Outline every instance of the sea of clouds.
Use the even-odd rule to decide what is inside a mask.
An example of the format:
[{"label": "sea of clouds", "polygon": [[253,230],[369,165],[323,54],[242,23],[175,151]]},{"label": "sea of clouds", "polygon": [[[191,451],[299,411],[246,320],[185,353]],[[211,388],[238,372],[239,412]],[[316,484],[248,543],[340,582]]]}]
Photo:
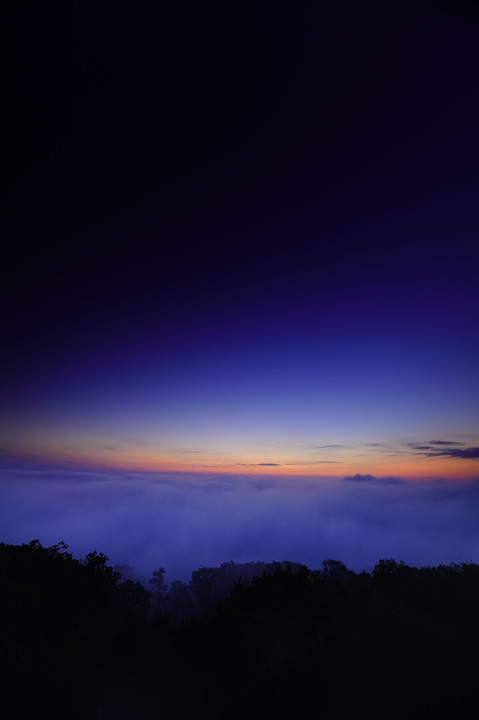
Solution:
[{"label": "sea of clouds", "polygon": [[0,469],[0,542],[19,544],[38,539],[45,547],[64,540],[75,557],[83,557],[93,550],[106,553],[112,565],[129,564],[147,579],[158,566],[166,567],[168,581],[179,579],[188,580],[195,568],[216,565],[231,560],[236,562],[286,560],[304,563],[312,569],[319,568],[324,559],[339,559],[354,571],[371,570],[380,558],[394,558],[416,566],[468,561],[479,562],[479,478],[467,482],[443,479],[415,481],[359,475],[342,478],[318,478],[168,473],[132,473],[109,471],[64,470],[44,468]]}]

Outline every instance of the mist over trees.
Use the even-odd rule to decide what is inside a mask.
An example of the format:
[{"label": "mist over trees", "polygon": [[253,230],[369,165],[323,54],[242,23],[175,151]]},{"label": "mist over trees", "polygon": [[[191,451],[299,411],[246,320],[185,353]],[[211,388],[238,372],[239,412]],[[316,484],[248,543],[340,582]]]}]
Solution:
[{"label": "mist over trees", "polygon": [[209,717],[258,718],[278,713],[313,713],[320,718],[430,718],[442,713],[467,716],[471,703],[477,704],[474,658],[479,641],[479,565],[464,563],[415,568],[393,559],[380,559],[371,573],[350,571],[340,560],[326,559],[316,571],[294,562],[226,563],[193,571],[189,584],[178,580],[166,585],[164,567],[157,567],[146,586],[135,580],[133,568],[113,569],[103,554],[94,551],[81,560],[74,559],[63,542],[46,549],[37,540],[21,546],[0,544],[0,666],[5,707],[12,703],[12,718],[32,718],[42,711],[55,718],[189,718],[199,713]]},{"label": "mist over trees", "polygon": [[152,587],[153,599],[152,605],[155,610],[167,616],[175,622],[191,617],[203,617],[215,611],[219,603],[229,595],[235,583],[251,583],[253,579],[267,573],[273,573],[279,568],[286,564],[297,569],[301,567],[298,563],[284,563],[277,562],[265,563],[261,561],[242,563],[230,561],[222,563],[219,567],[202,567],[192,572],[191,579],[188,584],[176,579],[168,586],[164,579],[166,569],[160,568],[154,572],[148,583]]}]

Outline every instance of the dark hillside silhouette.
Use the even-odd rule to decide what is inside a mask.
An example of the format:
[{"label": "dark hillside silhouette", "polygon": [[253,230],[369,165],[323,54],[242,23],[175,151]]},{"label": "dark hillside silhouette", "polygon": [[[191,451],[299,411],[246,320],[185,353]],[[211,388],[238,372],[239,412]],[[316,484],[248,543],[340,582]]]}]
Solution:
[{"label": "dark hillside silhouette", "polygon": [[193,572],[190,584],[175,580],[167,587],[161,566],[154,574],[153,593],[131,579],[122,582],[102,553],[92,552],[83,560],[74,559],[63,543],[47,548],[36,541],[20,546],[0,544],[0,661],[4,706],[13,703],[12,718],[32,718],[43,712],[51,718],[189,718],[199,714],[214,718],[261,718],[285,712],[310,715],[312,703],[316,717],[327,720],[347,718],[432,718],[444,713],[466,718],[470,706],[477,706],[475,655],[479,639],[479,565],[466,563],[417,568],[389,559],[379,560],[372,573],[354,573],[338,560],[326,559],[318,571],[290,562],[236,564],[231,562]]}]

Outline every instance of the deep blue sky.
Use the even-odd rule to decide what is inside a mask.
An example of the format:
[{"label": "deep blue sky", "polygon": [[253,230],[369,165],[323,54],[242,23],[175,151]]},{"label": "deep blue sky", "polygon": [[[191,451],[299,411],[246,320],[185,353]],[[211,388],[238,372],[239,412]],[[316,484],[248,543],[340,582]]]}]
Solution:
[{"label": "deep blue sky", "polygon": [[[11,487],[11,473],[75,467],[83,473],[110,470],[261,475],[322,478],[366,476],[470,482],[479,475],[479,215],[477,210],[479,153],[479,16],[468,2],[306,3],[170,3],[139,10],[125,5],[14,3],[1,10],[8,71],[4,95],[7,119],[3,231],[8,243],[2,265],[1,446],[6,486]],[[8,495],[23,535],[35,528],[33,508],[21,510],[21,492]],[[206,505],[199,504],[197,525],[208,524]],[[358,527],[352,522],[344,540],[354,545]],[[184,503],[191,491],[178,480]]]}]

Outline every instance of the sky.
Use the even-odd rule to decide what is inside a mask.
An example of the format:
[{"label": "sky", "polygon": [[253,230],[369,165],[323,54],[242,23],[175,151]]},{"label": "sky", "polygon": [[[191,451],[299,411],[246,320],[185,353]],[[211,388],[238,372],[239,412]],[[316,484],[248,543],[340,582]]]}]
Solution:
[{"label": "sky", "polygon": [[[81,552],[109,547],[117,562],[165,556],[176,570],[233,559],[288,559],[320,563],[328,553],[361,565],[386,552],[414,562],[479,559],[479,545],[473,522],[479,465],[479,219],[478,209],[479,14],[468,2],[316,3],[197,3],[186,1],[141,9],[123,5],[10,3],[1,12],[7,60],[3,235],[7,240],[1,271],[0,542],[27,542],[38,535],[73,543]],[[154,509],[163,517],[166,506],[168,538],[153,526]],[[115,541],[122,517],[127,531],[121,542]]]}]

